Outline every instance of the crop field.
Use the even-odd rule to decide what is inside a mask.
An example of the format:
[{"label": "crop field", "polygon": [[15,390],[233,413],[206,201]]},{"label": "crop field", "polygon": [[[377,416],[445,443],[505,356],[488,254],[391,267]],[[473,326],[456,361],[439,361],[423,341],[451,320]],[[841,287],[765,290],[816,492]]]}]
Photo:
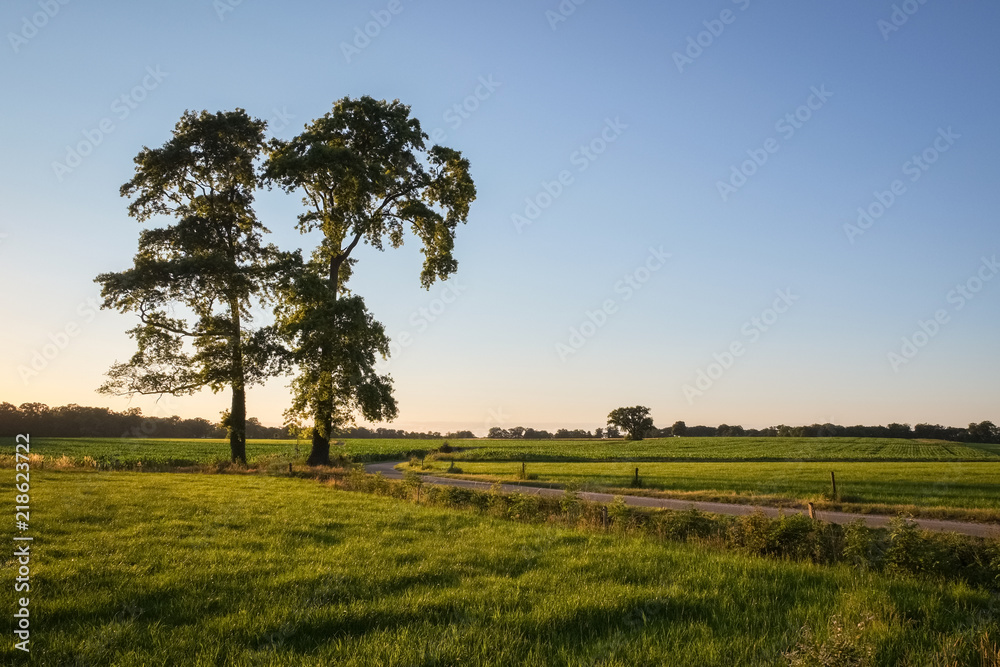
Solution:
[{"label": "crop field", "polygon": [[[33,663],[57,665],[462,665],[784,665],[788,651],[815,657],[837,650],[843,655],[868,656],[869,664],[995,665],[996,648],[995,601],[988,592],[962,585],[848,568],[759,558],[693,544],[657,542],[647,538],[522,523],[329,488],[312,480],[264,476],[61,471],[45,470],[31,473],[34,546],[31,575]],[[16,663],[10,641],[0,649],[4,664]],[[4,606],[13,609],[13,586],[4,586]],[[10,572],[13,561],[9,549],[3,566]]]},{"label": "crop field", "polygon": [[504,440],[465,441],[472,448],[452,455],[456,460],[527,461],[578,461],[733,460],[900,460],[923,461],[968,460],[1000,460],[1000,448],[988,445],[971,445],[942,441],[860,438],[661,438],[636,442],[616,440]]},{"label": "crop field", "polygon": [[[708,492],[715,499],[734,501],[733,495],[749,500],[774,499],[827,500],[831,491],[831,471],[835,472],[840,496],[848,502],[956,508],[1000,510],[1000,465],[1000,461],[987,463],[949,462],[837,462],[831,463],[793,462],[751,462],[729,463],[650,462],[640,463],[609,462],[565,463],[533,462],[525,465],[525,472],[534,480],[574,486],[586,490],[613,489],[631,493],[636,467],[639,471],[642,488],[677,492],[678,497],[695,492]],[[462,477],[489,480],[517,481],[522,470],[520,462],[501,462],[461,461]],[[450,464],[434,460],[431,471],[445,474]]]},{"label": "crop field", "polygon": [[[31,439],[32,452],[50,458],[65,456],[78,460],[86,456],[101,461],[114,461],[127,466],[140,462],[145,465],[180,465],[210,462],[229,458],[229,440],[215,439],[171,439],[111,438],[40,438]],[[444,440],[388,439],[350,439],[342,446],[332,448],[332,455],[344,454],[359,462],[402,459],[412,451],[427,451],[440,446]],[[249,440],[247,446],[248,461],[252,463],[261,456],[283,455],[302,460],[308,455],[310,444],[308,440]]]}]

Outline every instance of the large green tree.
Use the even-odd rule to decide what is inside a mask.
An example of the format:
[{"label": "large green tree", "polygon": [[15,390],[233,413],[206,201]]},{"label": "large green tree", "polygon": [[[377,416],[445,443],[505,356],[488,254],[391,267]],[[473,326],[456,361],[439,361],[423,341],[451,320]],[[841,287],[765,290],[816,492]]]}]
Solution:
[{"label": "large green tree", "polygon": [[351,254],[362,241],[380,250],[402,246],[407,227],[421,240],[424,259],[420,280],[425,289],[457,271],[453,250],[457,225],[466,221],[476,190],[469,172],[469,162],[453,149],[438,146],[424,147],[427,136],[406,105],[367,98],[345,98],[334,104],[333,110],[310,124],[294,140],[273,142],[265,171],[267,178],[289,192],[302,191],[305,210],[297,220],[301,233],[320,232],[322,238],[278,312],[292,343],[300,373],[293,383],[294,399],[290,417],[304,417],[313,421],[310,464],[328,463],[330,438],[359,411],[369,420],[393,419],[397,409],[391,393],[391,377],[378,375],[374,368],[375,354],[387,355],[388,341],[381,326],[369,316],[360,297],[351,296],[346,287],[355,260]]},{"label": "large green tree", "polygon": [[132,268],[121,272],[100,274],[95,280],[102,285],[103,307],[137,314],[140,324],[128,332],[139,348],[127,362],[114,363],[100,392],[117,395],[152,394],[186,395],[207,387],[214,391],[232,389],[231,409],[224,415],[233,461],[246,462],[246,388],[275,374],[283,363],[282,347],[273,327],[250,328],[252,306],[271,297],[284,270],[293,265],[295,259],[262,242],[266,231],[253,210],[254,194],[261,184],[259,169],[265,146],[265,123],[239,109],[228,112],[185,112],[173,131],[173,137],[158,149],[145,148],[135,157],[135,176],[121,187],[121,196],[133,198],[127,212],[140,223],[159,215],[175,218],[172,225],[142,230]]},{"label": "large green tree", "polygon": [[649,417],[650,408],[642,406],[618,408],[609,413],[607,421],[608,425],[620,428],[625,432],[627,440],[642,440],[647,432],[654,427],[653,419]]}]

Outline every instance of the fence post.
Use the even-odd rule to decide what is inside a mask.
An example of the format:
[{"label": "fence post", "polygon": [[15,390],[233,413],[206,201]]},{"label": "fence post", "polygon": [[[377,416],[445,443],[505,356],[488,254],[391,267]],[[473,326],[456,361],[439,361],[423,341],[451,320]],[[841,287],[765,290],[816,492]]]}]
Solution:
[{"label": "fence post", "polygon": [[836,483],[835,475],[834,471],[831,471],[832,496],[833,501],[838,499]]}]

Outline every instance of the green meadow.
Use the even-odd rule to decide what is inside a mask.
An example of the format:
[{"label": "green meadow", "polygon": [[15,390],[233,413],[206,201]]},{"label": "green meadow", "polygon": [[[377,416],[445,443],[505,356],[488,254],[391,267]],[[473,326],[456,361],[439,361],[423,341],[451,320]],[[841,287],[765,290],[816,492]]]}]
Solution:
[{"label": "green meadow", "polygon": [[[588,490],[627,493],[662,491],[661,496],[730,502],[776,504],[824,503],[831,500],[831,472],[835,473],[840,501],[847,504],[915,506],[923,508],[990,510],[982,515],[993,520],[1000,519],[1000,462],[982,463],[958,462],[748,462],[596,462],[572,463],[529,462],[523,467],[528,479]],[[505,461],[461,461],[461,477],[505,482],[523,481],[521,463]],[[452,462],[432,461],[427,471],[446,475]],[[638,467],[640,488],[635,488],[635,472]]]},{"label": "green meadow", "polygon": [[[85,457],[126,467],[140,463],[144,465],[192,465],[229,459],[229,440],[217,439],[70,438],[40,438],[31,439],[31,452],[53,460],[65,456],[81,462]],[[403,459],[413,452],[425,452],[439,447],[444,440],[394,439],[350,439],[341,441],[343,445],[332,447],[332,455],[348,456],[359,462]],[[247,446],[248,462],[253,463],[256,459],[278,455],[299,459],[308,456],[310,445],[309,440],[249,440]]]},{"label": "green meadow", "polygon": [[[638,665],[750,665],[825,664],[988,665],[997,660],[996,594],[961,584],[833,566],[760,558],[699,545],[539,524],[525,524],[459,510],[340,490],[309,479],[242,474],[135,473],[45,469],[32,471],[32,663],[50,665]],[[2,650],[5,665],[25,662],[8,641]],[[12,586],[4,586],[6,609],[14,607]],[[10,496],[13,475],[8,470],[3,489]],[[835,654],[841,662],[811,662]],[[14,566],[7,550],[5,572]]]}]

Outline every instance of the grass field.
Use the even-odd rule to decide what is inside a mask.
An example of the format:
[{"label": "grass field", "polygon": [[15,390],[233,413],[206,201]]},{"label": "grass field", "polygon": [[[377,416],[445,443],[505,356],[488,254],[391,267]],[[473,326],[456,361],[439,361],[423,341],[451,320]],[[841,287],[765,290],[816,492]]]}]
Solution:
[{"label": "grass field", "polygon": [[[53,665],[664,665],[787,665],[781,654],[801,643],[803,651],[820,654],[821,648],[871,656],[871,664],[952,665],[997,664],[995,601],[988,593],[961,586],[835,567],[761,559],[693,545],[519,523],[331,489],[310,480],[244,475],[205,475],[33,470],[32,475],[32,532],[35,538],[31,577],[33,663]],[[8,640],[1,649],[5,665],[19,661]],[[13,609],[12,586],[4,586],[4,608]],[[10,573],[14,562],[8,550],[3,569]]]},{"label": "grass field", "polygon": [[[150,439],[128,438],[31,438],[31,452],[50,458],[65,456],[81,460],[85,455],[95,459],[118,461],[125,466],[139,462],[145,465],[208,463],[220,459],[228,459],[230,453],[228,440],[214,439]],[[444,440],[354,439],[346,440],[343,446],[332,448],[332,455],[344,454],[360,462],[403,459],[412,451],[427,451],[440,446]],[[248,461],[252,463],[258,457],[279,454],[304,459],[309,453],[310,443],[306,440],[249,440],[247,446]]]},{"label": "grass field", "polygon": [[[1000,462],[982,463],[952,462],[836,462],[832,463],[792,462],[691,463],[685,462],[655,463],[565,463],[531,462],[524,467],[533,480],[574,486],[587,490],[614,489],[631,491],[635,470],[639,469],[642,488],[677,492],[678,497],[695,492],[706,492],[715,499],[732,501],[734,495],[759,500],[796,499],[806,501],[828,500],[831,489],[830,473],[834,470],[838,483],[838,492],[844,501],[857,503],[1000,510]],[[462,477],[516,482],[521,471],[521,463],[461,461]],[[442,474],[448,470],[449,463],[433,461],[431,471]]]},{"label": "grass field", "polygon": [[[483,440],[449,441],[463,450],[447,456],[456,460],[517,461],[566,461],[755,460],[890,461],[895,460],[930,461],[1000,461],[1000,453],[996,447],[932,441],[836,438],[667,438],[634,442],[615,440],[566,441],[560,440]],[[139,462],[150,465],[165,464],[205,463],[229,457],[228,441],[208,439],[68,438],[40,438],[32,438],[32,452],[53,459],[63,455],[78,459],[88,456],[95,459],[112,460],[127,465]],[[347,439],[343,446],[333,448],[333,455],[342,454],[364,462],[407,458],[413,452],[426,452],[440,447],[444,440],[391,439]],[[249,440],[246,448],[250,462],[259,457],[278,454],[303,459],[309,452],[309,442],[305,440]]]},{"label": "grass field", "polygon": [[501,440],[467,441],[471,449],[454,454],[453,458],[460,460],[554,461],[691,460],[729,459],[734,460],[911,460],[915,461],[964,460],[1000,460],[1000,448],[989,445],[970,445],[954,442],[863,438],[662,438],[636,442],[617,440]]}]

